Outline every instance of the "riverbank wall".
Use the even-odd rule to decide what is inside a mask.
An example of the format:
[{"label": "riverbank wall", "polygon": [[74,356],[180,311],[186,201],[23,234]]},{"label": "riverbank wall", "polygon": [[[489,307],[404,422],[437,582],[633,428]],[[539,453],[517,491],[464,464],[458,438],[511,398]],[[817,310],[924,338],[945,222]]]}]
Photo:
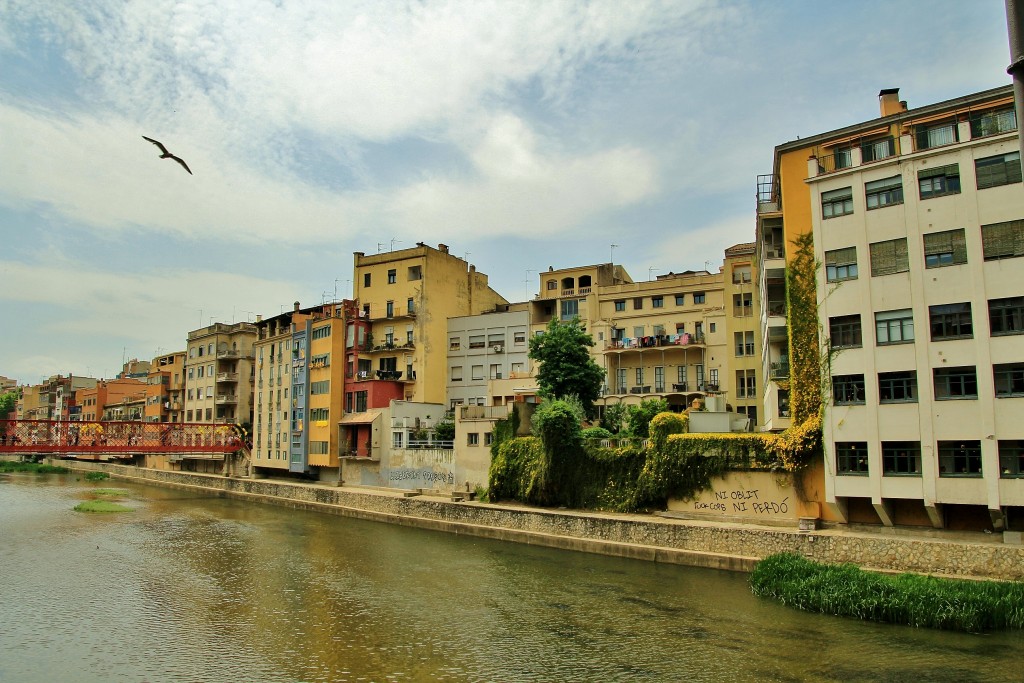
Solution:
[{"label": "riverbank wall", "polygon": [[646,515],[543,509],[512,505],[451,500],[447,494],[409,495],[412,492],[261,479],[231,478],[207,474],[157,470],[102,463],[56,461],[75,470],[100,470],[117,478],[177,488],[199,489],[218,495],[368,520],[477,537],[644,560],[746,572],[751,571],[759,559],[778,552],[794,552],[820,562],[850,562],[868,569],[990,579],[1024,580],[1024,546],[1004,543],[998,535],[948,532],[940,538],[905,530],[864,531],[836,528],[801,531],[793,529]]}]

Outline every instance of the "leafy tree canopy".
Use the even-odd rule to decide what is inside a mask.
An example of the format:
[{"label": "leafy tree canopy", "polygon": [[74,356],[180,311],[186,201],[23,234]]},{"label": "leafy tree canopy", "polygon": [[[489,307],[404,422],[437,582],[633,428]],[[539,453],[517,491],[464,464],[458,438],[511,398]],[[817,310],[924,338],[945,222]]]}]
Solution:
[{"label": "leafy tree canopy", "polygon": [[7,393],[0,394],[0,419],[5,419],[10,412],[14,411],[18,398],[18,394],[15,390]]},{"label": "leafy tree canopy", "polygon": [[541,396],[554,399],[573,395],[577,396],[588,414],[592,413],[594,400],[599,396],[605,375],[604,370],[592,360],[588,349],[594,345],[593,337],[587,334],[578,318],[564,324],[553,318],[545,334],[535,336],[530,339],[529,357],[538,363],[537,378]]},{"label": "leafy tree canopy", "polygon": [[643,399],[639,406],[629,406],[626,421],[627,419],[629,429],[635,437],[647,438],[649,434],[649,425],[652,419],[660,413],[668,411],[668,404],[666,400],[662,398]]}]

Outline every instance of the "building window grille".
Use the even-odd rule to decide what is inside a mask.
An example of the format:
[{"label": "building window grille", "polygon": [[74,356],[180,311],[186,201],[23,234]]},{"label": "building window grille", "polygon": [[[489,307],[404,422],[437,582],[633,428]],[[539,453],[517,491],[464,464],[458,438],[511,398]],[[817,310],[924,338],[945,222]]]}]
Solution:
[{"label": "building window grille", "polygon": [[987,261],[1024,256],[1024,220],[1009,221],[981,226],[984,260]]},{"label": "building window grille", "polygon": [[969,441],[938,441],[939,477],[982,477],[982,459],[980,441],[967,440]]},{"label": "building window grille", "polygon": [[821,198],[823,219],[827,219],[849,214],[853,213],[852,187],[847,187],[822,193]]},{"label": "building window grille", "polygon": [[829,282],[834,282],[857,279],[858,273],[856,254],[856,247],[849,247],[847,248],[825,252],[826,280]]},{"label": "building window grille", "polygon": [[883,476],[921,476],[921,467],[920,446],[919,442],[903,441],[881,442],[883,472]]},{"label": "building window grille", "polygon": [[973,338],[973,329],[971,307],[969,302],[929,306],[929,313],[931,336],[932,341]]},{"label": "building window grille", "polygon": [[916,371],[880,372],[878,377],[879,385],[879,403],[906,403],[918,401],[916,375]]},{"label": "building window grille", "polygon": [[959,168],[958,163],[930,169],[924,169],[918,172],[919,195],[922,200],[945,195],[958,194],[961,190]]},{"label": "building window grille", "polygon": [[835,442],[836,471],[839,475],[856,475],[865,476],[869,474],[867,442]]},{"label": "building window grille", "polygon": [[959,366],[961,367],[933,368],[935,400],[969,400],[978,398],[976,368],[972,366]]},{"label": "building window grille", "polygon": [[871,276],[880,276],[909,271],[909,261],[906,237],[870,244]]},{"label": "building window grille", "polygon": [[1020,155],[1019,151],[1006,154],[983,158],[975,160],[976,180],[978,190],[1022,182]]},{"label": "building window grille", "polygon": [[1024,297],[1011,297],[988,300],[990,331],[992,336],[1012,335],[1024,333]]},{"label": "building window grille", "polygon": [[833,405],[863,405],[865,402],[865,383],[863,374],[856,374],[852,375],[836,375],[832,377]]},{"label": "building window grille", "polygon": [[865,184],[866,209],[870,210],[903,203],[902,177],[898,175],[892,177],[869,182]]},{"label": "building window grille", "polygon": [[923,235],[925,262],[926,269],[967,263],[967,252],[964,229],[953,230],[927,234]]}]

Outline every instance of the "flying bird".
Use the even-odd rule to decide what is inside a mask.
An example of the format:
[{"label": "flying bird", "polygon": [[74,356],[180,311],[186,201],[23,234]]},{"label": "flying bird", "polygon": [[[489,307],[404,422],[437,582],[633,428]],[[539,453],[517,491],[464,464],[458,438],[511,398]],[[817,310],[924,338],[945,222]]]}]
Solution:
[{"label": "flying bird", "polygon": [[163,159],[167,158],[172,159],[178,163],[191,175],[193,174],[184,160],[170,153],[162,143],[154,139],[145,136],[141,136],[146,140],[158,147],[161,152],[160,158]]}]

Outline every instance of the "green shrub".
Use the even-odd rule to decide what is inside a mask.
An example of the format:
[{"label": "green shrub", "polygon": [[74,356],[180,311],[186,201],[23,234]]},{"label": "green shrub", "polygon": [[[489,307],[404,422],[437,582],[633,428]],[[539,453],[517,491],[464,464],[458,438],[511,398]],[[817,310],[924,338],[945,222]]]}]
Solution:
[{"label": "green shrub", "polygon": [[636,437],[647,438],[649,434],[649,425],[652,419],[660,413],[668,411],[668,404],[666,400],[662,398],[654,399],[643,399],[640,404],[636,406],[629,406],[627,410],[626,419],[629,431]]},{"label": "green shrub", "polygon": [[771,598],[802,610],[904,625],[978,633],[989,630],[1024,627],[1024,584],[1017,582],[1002,582],[958,580],[911,574],[884,575],[862,570],[851,564],[819,564],[794,554],[784,553],[767,557],[758,563],[750,579],[754,595]]},{"label": "green shrub", "polygon": [[618,434],[622,428],[627,412],[627,406],[622,403],[605,406],[600,422],[601,426],[613,434]]},{"label": "green shrub", "polygon": [[594,426],[582,430],[581,435],[583,439],[608,439],[613,437],[613,434],[605,428],[600,426]]},{"label": "green shrub", "polygon": [[102,481],[108,479],[110,475],[108,473],[99,471],[89,471],[85,476],[86,481]]},{"label": "green shrub", "polygon": [[0,461],[0,472],[29,472],[43,474],[49,474],[53,473],[62,474],[67,473],[71,470],[62,466],[57,466],[34,462]]},{"label": "green shrub", "polygon": [[491,501],[508,500],[517,500],[523,502],[530,502],[536,485],[538,464],[543,452],[540,439],[533,437],[519,437],[503,442],[493,457],[489,470],[488,496]]}]

